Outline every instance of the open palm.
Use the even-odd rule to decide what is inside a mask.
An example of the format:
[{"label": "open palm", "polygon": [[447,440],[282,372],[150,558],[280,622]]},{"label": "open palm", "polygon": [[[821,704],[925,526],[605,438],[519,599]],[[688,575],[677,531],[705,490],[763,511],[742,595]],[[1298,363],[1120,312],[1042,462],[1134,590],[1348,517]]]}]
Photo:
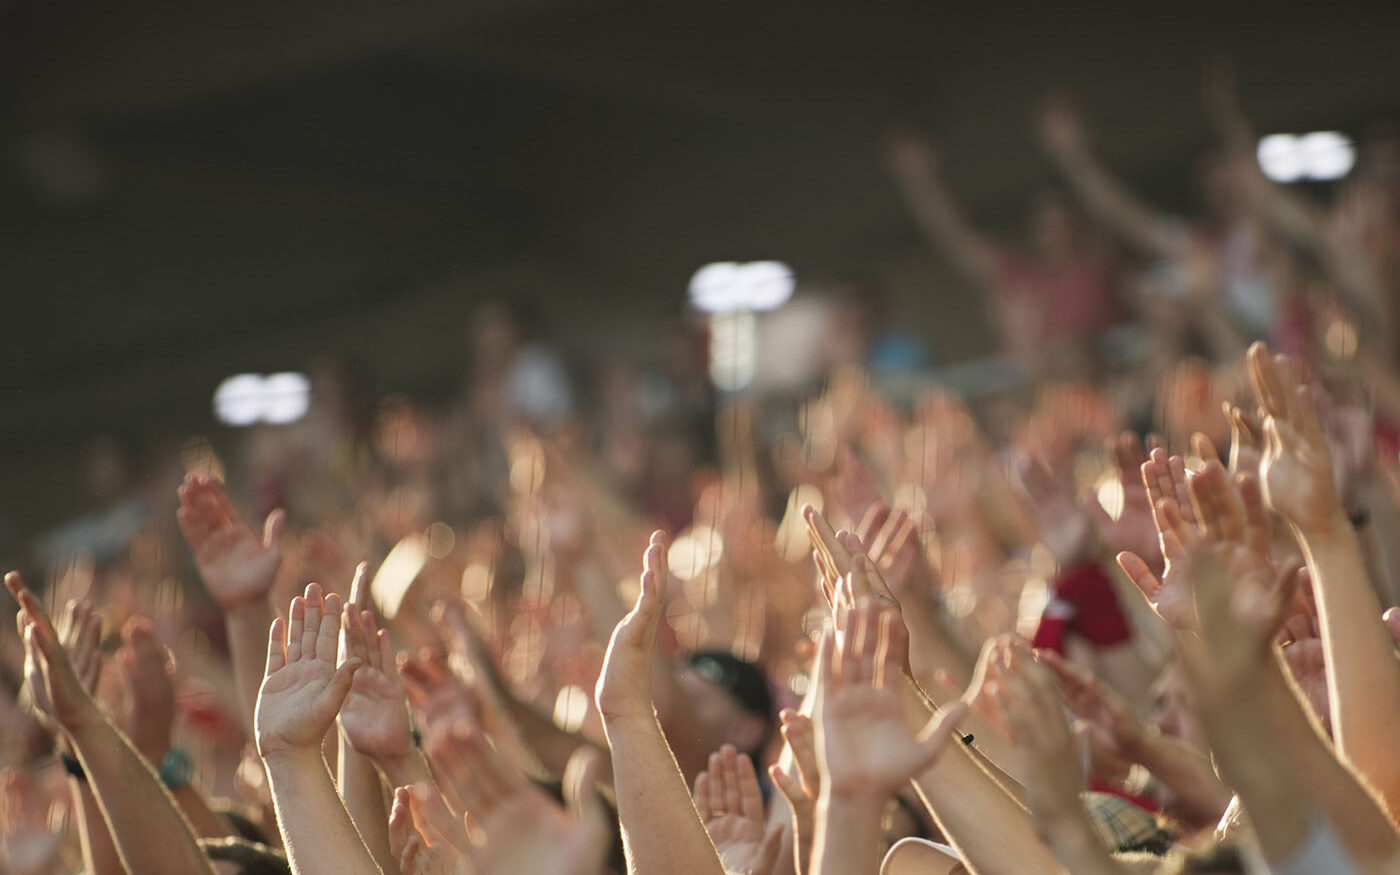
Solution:
[{"label": "open palm", "polygon": [[351,745],[360,753],[374,759],[401,757],[409,753],[412,743],[412,731],[403,684],[396,666],[387,633],[376,629],[373,612],[357,610],[353,605],[345,609],[342,627],[345,655],[363,663],[353,678],[349,694],[339,713],[340,726]]},{"label": "open palm", "polygon": [[304,597],[293,598],[285,633],[281,617],[274,621],[270,633],[266,673],[257,700],[255,723],[258,751],[264,756],[298,749],[319,748],[349,690],[358,661],[353,658],[336,668],[337,635],[341,610],[341,599],[336,593],[324,598],[318,584],[310,584]]},{"label": "open palm", "polygon": [[958,705],[936,717],[918,733],[906,724],[902,704],[899,666],[907,649],[907,633],[897,612],[867,599],[845,616],[843,644],[838,651],[833,634],[824,634],[817,658],[817,675],[823,694],[821,720],[816,724],[818,756],[822,772],[823,792],[873,797],[889,795],[933,762],[955,730],[955,722],[966,714],[966,706]]},{"label": "open palm", "polygon": [[193,554],[199,573],[211,595],[225,609],[255,599],[265,597],[272,585],[281,557],[281,537],[284,515],[278,510],[268,517],[263,538],[259,538],[238,513],[221,485],[215,480],[191,477],[179,489],[180,505],[176,516],[182,533]]}]

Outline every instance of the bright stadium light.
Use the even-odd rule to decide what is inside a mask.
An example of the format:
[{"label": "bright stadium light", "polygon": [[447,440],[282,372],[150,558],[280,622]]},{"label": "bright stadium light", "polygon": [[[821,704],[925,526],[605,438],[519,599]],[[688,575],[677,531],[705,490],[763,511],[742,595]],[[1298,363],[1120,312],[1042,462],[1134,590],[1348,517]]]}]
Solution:
[{"label": "bright stadium light", "polygon": [[311,388],[310,380],[303,374],[292,372],[282,372],[266,376],[248,373],[231,376],[222,382],[214,393],[213,404],[216,417],[225,424],[236,427],[247,427],[262,422],[273,424],[289,424],[303,418],[309,409]]},{"label": "bright stadium light", "polygon": [[1289,134],[1271,134],[1260,139],[1256,149],[1256,156],[1261,172],[1272,181],[1285,184],[1305,179],[1315,181],[1332,181],[1344,177],[1354,166],[1356,158],[1355,147],[1350,137],[1335,131],[1319,131],[1299,135]]},{"label": "bright stadium light", "polygon": [[791,298],[795,288],[795,279],[791,268],[779,261],[759,261],[750,263],[718,262],[705,265],[694,274],[689,285],[690,302],[698,310],[711,313],[744,310],[763,312],[779,308]]}]

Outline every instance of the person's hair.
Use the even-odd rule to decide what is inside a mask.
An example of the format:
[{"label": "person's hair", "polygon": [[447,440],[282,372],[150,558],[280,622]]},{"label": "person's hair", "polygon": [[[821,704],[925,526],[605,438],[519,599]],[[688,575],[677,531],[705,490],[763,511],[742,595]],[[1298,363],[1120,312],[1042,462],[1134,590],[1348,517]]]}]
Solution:
[{"label": "person's hair", "polygon": [[233,836],[244,839],[253,843],[267,845],[269,837],[262,826],[256,819],[256,814],[250,809],[243,808],[231,800],[223,799],[214,799],[209,802],[210,810],[231,827]]},{"label": "person's hair", "polygon": [[208,858],[213,861],[224,861],[236,863],[239,868],[239,875],[292,875],[288,861],[283,855],[265,845],[230,836],[216,839],[200,839],[199,843]]},{"label": "person's hair", "polygon": [[686,665],[715,685],[725,690],[748,712],[763,719],[764,723],[763,737],[753,750],[744,752],[752,755],[762,750],[766,744],[774,723],[772,694],[763,671],[755,664],[741,659],[724,650],[702,650],[691,653],[686,659]]},{"label": "person's hair", "polygon": [[1169,854],[1155,875],[1189,875],[1196,872],[1202,875],[1222,873],[1242,873],[1246,871],[1240,846],[1230,843],[1213,843],[1200,848],[1185,850],[1176,850]]}]

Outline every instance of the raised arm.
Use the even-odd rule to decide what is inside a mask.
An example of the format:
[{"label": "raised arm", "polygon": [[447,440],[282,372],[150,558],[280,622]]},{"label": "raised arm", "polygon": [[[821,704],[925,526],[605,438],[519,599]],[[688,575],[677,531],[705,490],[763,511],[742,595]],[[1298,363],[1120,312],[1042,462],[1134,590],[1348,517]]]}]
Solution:
[{"label": "raised arm", "polygon": [[[1348,855],[1363,863],[1395,865],[1400,842],[1377,804],[1360,783],[1330,752],[1310,723],[1301,702],[1291,693],[1272,645],[1292,598],[1291,576],[1280,577],[1228,538],[1195,546],[1186,570],[1200,621],[1201,636],[1180,636],[1179,647],[1220,771],[1240,795],[1264,860],[1272,866],[1284,864],[1298,855],[1314,830],[1339,835]],[[1347,872],[1341,865],[1325,871]]]},{"label": "raised arm", "polygon": [[1288,522],[1303,549],[1316,596],[1327,667],[1332,725],[1339,754],[1368,780],[1380,794],[1393,820],[1400,821],[1400,763],[1394,755],[1392,740],[1400,730],[1400,664],[1393,656],[1393,641],[1380,619],[1382,607],[1368,578],[1360,544],[1334,487],[1330,452],[1313,403],[1311,387],[1299,381],[1292,365],[1285,357],[1273,357],[1263,344],[1254,344],[1249,353],[1250,377],[1266,418],[1264,425],[1267,443],[1261,470],[1266,501]]},{"label": "raised arm", "polygon": [[337,787],[354,824],[381,868],[391,872],[394,865],[388,834],[388,819],[377,761],[386,760],[386,772],[415,754],[405,694],[399,676],[387,630],[377,630],[373,612],[364,608],[368,602],[368,585],[364,562],[356,568],[349,602],[343,611],[338,660],[357,659],[361,662],[339,716]]},{"label": "raised arm", "polygon": [[908,131],[891,135],[887,144],[887,164],[899,190],[921,231],[969,280],[987,286],[995,286],[997,279],[995,248],[969,224],[939,176],[936,148],[926,139]]},{"label": "raised arm", "polygon": [[26,681],[36,690],[42,687],[55,721],[67,735],[87,778],[126,871],[164,875],[214,874],[215,869],[199,847],[196,836],[153,770],[103,714],[87,692],[40,603],[24,585],[18,574],[11,572],[4,581],[21,606],[20,622],[26,647]]},{"label": "raised arm", "polygon": [[1103,226],[1122,237],[1126,242],[1148,254],[1160,257],[1176,257],[1182,255],[1185,242],[1177,221],[1157,211],[1140,200],[1119,180],[1108,171],[1090,150],[1082,121],[1066,100],[1053,98],[1044,102],[1037,119],[1037,131],[1042,148],[1068,181],[1076,193]]},{"label": "raised arm", "polygon": [[596,691],[596,699],[612,754],[613,780],[629,875],[724,875],[722,864],[692,801],[686,783],[657,720],[651,689],[656,630],[661,618],[667,579],[663,562],[664,534],[657,532],[646,552],[638,602],[616,627],[608,647]]},{"label": "raised arm", "polygon": [[1073,732],[1065,719],[1051,671],[1035,662],[1027,648],[1016,646],[1007,649],[996,697],[1026,761],[1026,797],[1037,828],[1062,864],[1076,875],[1112,875],[1126,871],[1110,854],[1097,834],[1079,795],[1085,790],[1085,778]]},{"label": "raised arm", "polygon": [[273,615],[268,597],[281,560],[281,537],[286,515],[280,510],[269,515],[260,538],[242,518],[219,481],[190,474],[180,488],[177,521],[207,590],[222,610],[236,686],[240,696],[240,710],[246,729],[252,729],[254,708],[261,679],[266,634]]},{"label": "raised arm", "polygon": [[812,875],[871,875],[879,871],[883,813],[888,802],[905,783],[928,767],[948,745],[967,706],[959,705],[933,716],[916,732],[906,725],[901,686],[905,682],[900,663],[907,651],[906,632],[897,612],[890,607],[878,608],[873,600],[864,600],[843,617],[841,646],[832,632],[824,635],[818,650],[815,682],[823,687],[822,707],[816,734],[821,783],[815,814],[815,833],[811,864]]},{"label": "raised arm", "polygon": [[353,657],[336,667],[337,638],[342,606],[339,595],[323,596],[320,586],[314,583],[292,600],[287,621],[277,617],[269,631],[265,677],[258,695],[255,724],[258,749],[266,768],[281,835],[293,873],[297,875],[382,875],[380,871],[340,799],[322,751],[322,743],[350,689],[359,660]]}]

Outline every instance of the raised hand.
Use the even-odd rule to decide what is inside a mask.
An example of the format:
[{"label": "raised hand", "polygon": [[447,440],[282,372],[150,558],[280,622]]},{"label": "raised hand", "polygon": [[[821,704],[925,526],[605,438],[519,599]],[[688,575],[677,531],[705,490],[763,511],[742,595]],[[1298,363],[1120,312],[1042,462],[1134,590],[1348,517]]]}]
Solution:
[{"label": "raised hand", "polygon": [[398,861],[401,875],[475,875],[465,856],[450,844],[430,841],[425,832],[431,832],[431,828],[417,826],[412,791],[407,787],[398,787],[395,791],[389,822],[389,830],[391,853]]},{"label": "raised hand", "polygon": [[1086,789],[1081,750],[1066,719],[1057,693],[1055,677],[1047,668],[1036,663],[1027,647],[1008,647],[994,696],[1010,727],[1013,740],[1023,753],[1026,763],[1024,774],[1027,803],[1042,835],[1048,835],[1072,819],[1083,817],[1079,794]]},{"label": "raised hand", "polygon": [[337,635],[342,606],[340,597],[334,593],[323,598],[321,587],[313,582],[305,589],[305,594],[292,600],[286,624],[279,616],[271,625],[265,674],[258,698],[255,719],[257,748],[265,761],[278,755],[313,752],[319,757],[321,744],[349,692],[355,671],[362,663],[353,656],[336,667]]},{"label": "raised hand", "polygon": [[100,632],[100,621],[85,603],[69,602],[63,638],[58,635],[39,601],[27,587],[16,571],[5,575],[5,584],[20,605],[17,619],[20,635],[25,644],[25,682],[31,691],[32,700],[42,719],[54,730],[71,732],[82,725],[102,718],[89,692],[89,685],[95,685],[100,669],[100,653],[96,647]]},{"label": "raised hand", "polygon": [[128,621],[123,630],[124,645],[116,654],[114,662],[122,691],[122,699],[117,722],[137,750],[152,764],[159,764],[171,746],[172,727],[175,715],[175,689],[171,673],[172,667],[167,650],[155,637],[151,624],[143,618],[135,617]]},{"label": "raised hand", "polygon": [[1120,567],[1140,590],[1156,612],[1170,625],[1177,628],[1191,628],[1192,618],[1190,595],[1180,573],[1181,564],[1186,559],[1187,545],[1195,541],[1195,511],[1187,488],[1184,460],[1179,456],[1170,456],[1160,448],[1154,448],[1141,469],[1143,484],[1153,507],[1153,518],[1157,528],[1163,569],[1160,579],[1152,572],[1152,564],[1136,553],[1120,552],[1116,557]]},{"label": "raised hand", "polygon": [[[101,633],[101,617],[91,610],[91,604],[85,599],[68,601],[58,632],[59,639],[89,696],[95,693],[104,662],[99,645]],[[38,660],[40,655],[36,652],[26,654],[24,671],[25,681],[36,717],[49,732],[55,734],[65,750],[69,747],[48,695]],[[22,609],[17,616],[21,641],[27,621],[25,613]]]},{"label": "raised hand", "polygon": [[1037,663],[1051,672],[1068,707],[1087,726],[1095,741],[1116,758],[1134,763],[1151,730],[1135,712],[1131,704],[1113,689],[1101,683],[1089,672],[1074,665],[1054,651],[1043,650],[1036,653]]},{"label": "raised hand", "polygon": [[1067,871],[1097,875],[1122,872],[1121,864],[1114,861],[1098,836],[1079,797],[1086,784],[1079,744],[1064,714],[1051,671],[1035,662],[1028,648],[1015,646],[1007,651],[997,695],[1002,710],[1007,716],[1014,738],[1026,761],[1023,781],[1027,803],[1037,831]]},{"label": "raised hand", "polygon": [[1294,595],[1295,575],[1278,575],[1266,564],[1240,561],[1240,552],[1226,544],[1202,543],[1193,550],[1186,567],[1199,619],[1199,649],[1186,642],[1179,649],[1198,695],[1219,699],[1233,694],[1259,671],[1289,613]]},{"label": "raised hand", "polygon": [[1212,459],[1198,472],[1188,474],[1187,485],[1201,535],[1210,541],[1231,543],[1243,547],[1259,562],[1268,562],[1271,543],[1271,533],[1257,478],[1243,473],[1232,480],[1225,468],[1218,460]]},{"label": "raised hand", "polygon": [[539,789],[493,748],[483,733],[453,730],[450,743],[434,750],[435,770],[464,802],[469,843],[466,854],[478,875],[528,875],[545,872],[567,875],[596,875],[602,871],[610,843],[606,812],[595,788],[602,769],[602,756],[592,748],[581,748],[571,759],[564,777],[564,793],[567,810]]},{"label": "raised hand", "polygon": [[1086,148],[1087,138],[1082,121],[1069,100],[1062,95],[1052,95],[1043,101],[1036,115],[1036,135],[1043,149],[1053,154],[1075,154]]},{"label": "raised hand", "polygon": [[1330,449],[1316,410],[1310,385],[1300,382],[1293,364],[1284,356],[1271,356],[1265,344],[1256,343],[1250,347],[1247,359],[1251,382],[1265,418],[1263,426],[1266,444],[1260,470],[1265,498],[1270,506],[1298,530],[1316,530],[1345,521],[1345,515],[1335,487]]},{"label": "raised hand", "polygon": [[817,725],[817,746],[824,793],[883,800],[932,763],[952,736],[958,720],[966,713],[966,706],[960,703],[937,715],[917,734],[904,723],[898,661],[891,656],[904,650],[906,633],[897,613],[865,599],[848,616],[840,649],[831,633],[824,635],[817,656],[817,681],[823,692],[821,719]]},{"label": "raised hand", "polygon": [[1231,445],[1229,459],[1229,468],[1232,474],[1250,473],[1255,475],[1259,474],[1265,443],[1261,424],[1256,417],[1226,401],[1222,406],[1231,428]]},{"label": "raised hand", "polygon": [[795,872],[808,873],[815,827],[815,810],[820,791],[820,768],[817,758],[815,732],[810,718],[792,709],[784,709],[779,716],[781,723],[780,732],[788,747],[792,751],[796,777],[790,776],[777,765],[770,766],[768,772],[773,784],[786,800],[792,813],[792,819]]},{"label": "raised hand", "polygon": [[695,777],[694,798],[697,809],[718,852],[726,872],[741,875],[768,875],[776,864],[781,838],[781,826],[765,830],[764,802],[752,762],[747,755],[738,754],[732,744],[711,755],[708,769]]},{"label": "raised hand", "polygon": [[856,533],[859,542],[868,545],[868,557],[893,595],[902,602],[911,597],[929,598],[940,589],[941,583],[938,575],[929,562],[919,535],[917,522],[903,509],[892,509],[878,503],[871,506]]},{"label": "raised hand", "polygon": [[338,717],[341,729],[355,750],[377,762],[401,760],[411,753],[413,740],[404,687],[398,670],[387,630],[378,630],[373,612],[361,608],[367,598],[366,567],[362,563],[355,572],[350,605],[344,610],[341,625],[341,660],[355,659],[360,663]]},{"label": "raised hand", "polygon": [[212,597],[226,611],[243,603],[266,598],[272,586],[281,558],[281,537],[286,515],[279,509],[268,516],[260,539],[234,507],[218,480],[190,475],[180,487],[177,520],[181,531],[194,556],[200,575]]},{"label": "raised hand", "polygon": [[906,128],[899,128],[889,132],[885,138],[884,149],[887,164],[898,177],[911,179],[923,179],[933,175],[939,163],[937,148],[929,138]]},{"label": "raised hand", "polygon": [[613,632],[595,690],[596,704],[604,721],[638,718],[655,720],[655,711],[651,686],[651,678],[654,662],[656,630],[661,619],[669,577],[666,562],[667,541],[663,532],[654,533],[644,555],[639,597],[634,607],[618,624]]},{"label": "raised hand", "polygon": [[425,744],[437,735],[456,725],[464,723],[482,729],[482,703],[474,682],[468,683],[451,670],[441,655],[425,649],[415,656],[403,656],[399,661],[399,676],[408,700],[419,725],[424,731]]},{"label": "raised hand", "polygon": [[1025,500],[1024,505],[1041,540],[1062,569],[1067,569],[1093,556],[1096,546],[1096,534],[1092,520],[1072,494],[1061,485],[1043,461],[1023,455],[1017,462],[1015,469],[1017,483]]},{"label": "raised hand", "polygon": [[845,531],[835,531],[821,513],[807,504],[802,512],[813,547],[813,554],[824,595],[838,624],[860,599],[873,598],[898,607],[898,601],[876,567],[866,554],[866,548],[855,534]]}]

